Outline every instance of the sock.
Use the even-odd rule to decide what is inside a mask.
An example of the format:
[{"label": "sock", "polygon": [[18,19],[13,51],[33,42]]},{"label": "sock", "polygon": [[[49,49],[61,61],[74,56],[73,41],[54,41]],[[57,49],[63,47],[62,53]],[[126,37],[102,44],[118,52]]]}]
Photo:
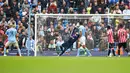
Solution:
[{"label": "sock", "polygon": [[4,55],[6,55],[6,48],[4,48]]},{"label": "sock", "polygon": [[110,55],[111,51],[111,49],[109,49],[108,52],[108,57]]},{"label": "sock", "polygon": [[60,47],[61,51],[63,51],[63,47],[61,45]]},{"label": "sock", "polygon": [[88,56],[92,56],[91,55],[90,51],[86,48],[85,48],[88,55]]},{"label": "sock", "polygon": [[18,47],[18,52],[21,57],[21,51]]},{"label": "sock", "polygon": [[126,52],[129,53],[128,49],[125,49]]},{"label": "sock", "polygon": [[67,49],[65,47],[64,50],[58,55],[60,56],[64,54],[64,53]]},{"label": "sock", "polygon": [[78,47],[77,56],[81,55],[80,54],[80,49]]},{"label": "sock", "polygon": [[115,57],[115,52],[113,48],[112,51],[112,52]]},{"label": "sock", "polygon": [[120,55],[120,49],[118,49],[118,55]]}]

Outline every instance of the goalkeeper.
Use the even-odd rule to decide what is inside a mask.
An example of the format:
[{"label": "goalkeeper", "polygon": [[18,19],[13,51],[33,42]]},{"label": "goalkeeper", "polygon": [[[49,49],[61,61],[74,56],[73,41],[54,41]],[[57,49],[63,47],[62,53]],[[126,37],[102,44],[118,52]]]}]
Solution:
[{"label": "goalkeeper", "polygon": [[77,41],[80,36],[80,35],[76,32],[77,28],[74,28],[74,29],[71,36],[68,41],[64,42],[60,47],[61,49],[61,53],[58,55],[60,56],[64,54],[66,50],[68,50],[73,44],[73,43]]}]

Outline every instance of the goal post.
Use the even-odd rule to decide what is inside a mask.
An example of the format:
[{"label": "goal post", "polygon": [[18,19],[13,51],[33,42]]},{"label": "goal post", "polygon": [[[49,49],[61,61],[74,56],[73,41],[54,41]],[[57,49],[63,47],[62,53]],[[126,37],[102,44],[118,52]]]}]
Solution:
[{"label": "goal post", "polygon": [[[55,54],[56,50],[55,51],[56,47],[54,46],[57,46],[56,43],[57,40],[56,37],[55,37],[52,42],[52,39],[49,35],[48,37],[48,35],[54,34],[54,31],[58,32],[59,29],[60,31],[59,27],[61,27],[65,30],[66,28],[70,27],[69,30],[71,30],[71,26],[78,26],[79,24],[79,22],[83,22],[84,25],[90,28],[92,25],[97,27],[97,29],[99,30],[102,26],[99,24],[104,24],[105,26],[107,25],[111,25],[115,28],[118,24],[120,24],[121,20],[123,23],[124,21],[129,22],[130,22],[130,14],[35,14],[35,51],[34,55],[37,56],[44,56],[48,55],[49,51],[52,53],[53,51]],[[101,43],[99,40],[98,43],[94,48],[99,48],[99,43]],[[56,45],[51,45],[51,47],[49,47],[49,44],[54,44]],[[109,48],[105,48],[105,50],[107,49]],[[94,44],[96,44],[95,41]],[[98,27],[96,26],[100,26]],[[50,37],[51,39],[49,39]],[[63,37],[62,39],[64,39]],[[51,26],[52,25],[54,26]],[[61,25],[63,26],[60,26]],[[45,52],[46,51],[48,52]]]}]

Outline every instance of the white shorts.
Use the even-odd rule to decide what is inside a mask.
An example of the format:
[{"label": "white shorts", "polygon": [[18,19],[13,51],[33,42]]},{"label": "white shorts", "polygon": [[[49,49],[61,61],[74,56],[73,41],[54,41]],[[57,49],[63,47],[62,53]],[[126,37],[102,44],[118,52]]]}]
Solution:
[{"label": "white shorts", "polygon": [[19,47],[18,42],[9,42],[9,41],[4,45],[7,46],[12,46]]},{"label": "white shorts", "polygon": [[79,44],[84,45],[86,44],[86,37],[85,36],[81,36],[79,40]]}]

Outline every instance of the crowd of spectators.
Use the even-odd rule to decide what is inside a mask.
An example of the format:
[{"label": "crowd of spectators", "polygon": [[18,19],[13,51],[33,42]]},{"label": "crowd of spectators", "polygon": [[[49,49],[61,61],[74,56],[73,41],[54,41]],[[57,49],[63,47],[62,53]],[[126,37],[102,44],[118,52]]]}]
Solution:
[{"label": "crowd of spectators", "polygon": [[[23,38],[27,38],[28,33],[29,29],[28,25],[32,25],[30,27],[31,29],[30,33],[34,40],[34,32],[35,34],[34,27],[34,16],[31,16],[31,23],[29,23],[29,11],[31,8],[31,14],[41,13],[42,14],[130,14],[130,0],[0,0],[0,24],[1,30],[5,31],[4,32],[8,29],[8,25],[12,23],[14,23],[19,34],[19,45],[21,45],[20,47],[26,46],[25,45],[25,43],[23,43]],[[92,39],[88,39],[88,40],[92,40],[87,44],[91,44],[91,45],[89,49],[92,49],[96,47],[100,47],[100,49],[106,49],[107,45],[99,45],[103,43],[104,43],[106,38],[105,34],[106,30],[105,28],[109,23],[113,27],[114,31],[116,31],[119,24],[123,24],[125,25],[128,32],[129,32],[130,26],[130,16],[125,16],[122,18],[118,17],[114,18],[111,17],[110,21],[108,24],[108,18],[101,18],[100,16],[98,17],[92,17],[91,20],[85,19],[87,20],[81,20],[86,28],[86,30],[90,31],[92,31],[86,34],[92,36]],[[41,41],[38,42],[43,42],[44,47],[52,48],[56,48],[54,44],[56,41],[57,40],[62,40],[66,41],[69,37],[69,35],[73,27],[78,24],[77,20],[69,20],[71,21],[64,20],[48,19],[44,22],[43,20],[40,21],[39,26],[40,29],[39,30],[40,32],[38,34],[43,37],[41,38],[42,37],[37,38]],[[57,35],[60,35],[58,34],[62,35],[62,39],[56,39]],[[31,1],[31,3],[27,2],[30,1]],[[65,23],[68,22],[70,23]],[[3,41],[5,40],[4,38]],[[49,45],[52,44],[54,45]],[[49,30],[49,34],[48,32]],[[116,36],[116,32],[115,33]]]}]

